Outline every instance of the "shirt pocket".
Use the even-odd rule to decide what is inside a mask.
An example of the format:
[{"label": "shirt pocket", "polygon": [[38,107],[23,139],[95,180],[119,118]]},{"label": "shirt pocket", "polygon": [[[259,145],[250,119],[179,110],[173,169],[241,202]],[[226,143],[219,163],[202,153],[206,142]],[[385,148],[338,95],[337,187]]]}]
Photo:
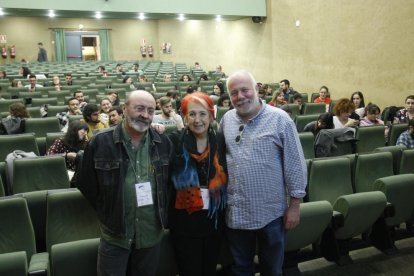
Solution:
[{"label": "shirt pocket", "polygon": [[116,160],[95,160],[95,168],[99,182],[100,183],[105,186],[111,186],[116,185],[119,180],[120,166],[120,161]]}]

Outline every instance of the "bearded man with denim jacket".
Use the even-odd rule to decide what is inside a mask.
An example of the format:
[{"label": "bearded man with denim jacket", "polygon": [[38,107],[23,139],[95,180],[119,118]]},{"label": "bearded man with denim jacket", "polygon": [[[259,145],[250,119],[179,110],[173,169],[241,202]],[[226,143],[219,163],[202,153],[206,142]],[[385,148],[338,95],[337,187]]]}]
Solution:
[{"label": "bearded man with denim jacket", "polygon": [[128,270],[134,275],[155,275],[158,264],[161,237],[167,224],[167,218],[168,194],[167,189],[169,166],[173,148],[170,140],[165,135],[161,135],[154,131],[150,127],[155,110],[155,101],[152,95],[145,91],[134,91],[129,94],[123,107],[125,116],[124,121],[116,127],[104,130],[95,136],[85,150],[77,180],[77,185],[79,189],[96,210],[101,226],[101,240],[98,253],[98,275],[126,275]]}]

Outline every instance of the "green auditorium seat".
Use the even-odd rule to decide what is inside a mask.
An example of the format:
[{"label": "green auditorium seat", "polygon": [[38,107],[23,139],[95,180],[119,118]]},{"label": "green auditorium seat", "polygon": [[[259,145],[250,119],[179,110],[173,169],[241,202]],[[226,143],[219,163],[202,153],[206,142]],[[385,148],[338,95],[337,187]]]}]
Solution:
[{"label": "green auditorium seat", "polygon": [[309,132],[301,132],[303,133],[299,133],[299,137],[302,147],[304,153],[305,159],[311,159],[315,158],[314,141],[314,137],[313,133]]},{"label": "green auditorium seat", "polygon": [[63,90],[59,91],[48,91],[48,98],[57,98],[58,102],[58,105],[64,105],[66,95],[67,96],[72,97],[72,94],[70,90]]},{"label": "green auditorium seat", "polygon": [[0,179],[0,197],[6,196],[5,195],[5,191],[3,182],[1,176]]},{"label": "green auditorium seat", "polygon": [[303,130],[306,125],[307,124],[318,119],[319,115],[320,114],[312,114],[310,115],[300,115],[296,116],[295,121],[298,133],[299,132],[303,132]]},{"label": "green auditorium seat", "polygon": [[356,158],[354,182],[355,184],[355,192],[361,192],[372,191],[375,180],[382,177],[390,176],[394,174],[393,167],[393,158],[391,152],[375,152],[377,153],[363,154],[359,154]]},{"label": "green auditorium seat", "polygon": [[9,112],[9,106],[12,104],[17,102],[24,103],[24,99],[20,98],[16,99],[9,99],[1,100],[0,103],[0,112]]},{"label": "green auditorium seat", "polygon": [[69,188],[69,179],[66,168],[64,157],[55,155],[51,156],[44,156],[33,158],[27,158],[15,159],[12,164],[13,168],[13,176],[10,183],[13,194],[41,190],[56,189]]},{"label": "green auditorium seat", "polygon": [[375,149],[374,152],[390,152],[392,153],[393,161],[393,170],[394,174],[399,174],[400,163],[401,159],[402,153],[405,148],[404,146],[397,146],[393,145],[395,146],[390,146],[380,147]]},{"label": "green auditorium seat", "polygon": [[58,132],[60,131],[60,127],[58,119],[55,117],[48,117],[46,118],[30,118],[26,120],[25,128],[25,132],[28,133],[35,133],[36,138],[37,137],[45,137],[47,132]]},{"label": "green auditorium seat", "polygon": [[51,133],[47,133],[46,136],[46,153],[50,147],[55,141],[55,140],[64,136],[66,134],[63,132],[55,132]]},{"label": "green auditorium seat", "polygon": [[5,161],[7,155],[15,150],[19,150],[27,152],[33,152],[37,155],[39,155],[39,152],[35,137],[33,133],[23,133],[25,134],[4,135],[0,135],[0,161]]},{"label": "green auditorium seat", "polygon": [[51,264],[52,274],[57,276],[72,275],[96,275],[97,257],[100,233],[99,221],[95,212],[89,203],[78,190],[72,190],[68,191],[60,191],[53,193],[49,193],[47,201],[47,212],[46,233],[47,247],[51,257]]},{"label": "green auditorium seat", "polygon": [[402,123],[400,124],[394,124],[390,125],[390,127],[388,137],[388,144],[389,146],[396,145],[396,143],[400,134],[408,129],[408,124],[406,123]]},{"label": "green auditorium seat", "polygon": [[402,152],[402,153],[399,171],[400,174],[413,173],[414,173],[414,149],[407,149]]},{"label": "green auditorium seat", "polygon": [[21,98],[33,98],[31,99],[36,98],[42,98],[42,96],[41,92],[30,92],[24,91],[26,92],[18,92],[18,97]]},{"label": "green auditorium seat", "polygon": [[36,253],[35,236],[26,201],[22,198],[9,198],[5,199],[0,199],[0,217],[2,220],[0,224],[0,275],[28,275],[22,273],[27,271],[30,273],[36,273],[36,275],[46,275],[47,271],[49,270],[48,253]]},{"label": "green auditorium seat", "polygon": [[300,115],[300,108],[298,104],[291,103],[288,105],[290,109],[292,114],[291,113],[291,117],[294,121],[295,117]]},{"label": "green auditorium seat", "polygon": [[42,118],[42,116],[40,112],[40,107],[27,107],[26,110],[27,110],[31,117],[32,118]]},{"label": "green auditorium seat", "polygon": [[313,103],[305,103],[304,106],[304,110],[303,114],[305,115],[318,114],[318,115],[326,112],[326,104],[324,103],[315,103],[311,102]]},{"label": "green auditorium seat", "polygon": [[381,125],[380,125],[375,126],[359,127],[356,132],[356,140],[357,138],[356,151],[358,153],[365,153],[374,151],[376,148],[385,146],[385,137],[384,135],[385,131],[385,127]]},{"label": "green auditorium seat", "polygon": [[220,123],[221,120],[224,115],[228,110],[229,112],[229,108],[227,107],[217,107],[216,119],[215,119],[217,123]]},{"label": "green auditorium seat", "polygon": [[34,106],[39,107],[46,104],[51,105],[58,105],[58,98],[54,97],[52,98],[33,98],[31,104],[31,106],[36,107]]},{"label": "green auditorium seat", "polygon": [[49,105],[48,108],[48,117],[54,117],[59,113],[68,111],[68,106],[63,104],[59,105]]}]

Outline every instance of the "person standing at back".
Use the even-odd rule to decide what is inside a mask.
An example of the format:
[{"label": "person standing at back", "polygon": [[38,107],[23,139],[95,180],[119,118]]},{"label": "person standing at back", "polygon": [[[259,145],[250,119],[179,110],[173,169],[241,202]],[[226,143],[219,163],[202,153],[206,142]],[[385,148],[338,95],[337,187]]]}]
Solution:
[{"label": "person standing at back", "polygon": [[96,211],[101,225],[101,239],[98,251],[98,261],[97,268],[99,276],[108,275],[118,276],[129,275],[155,275],[159,265],[159,257],[161,249],[160,242],[167,223],[167,191],[169,166],[173,151],[173,145],[167,136],[158,134],[150,128],[151,123],[155,110],[155,101],[152,95],[145,91],[133,91],[128,95],[123,109],[125,118],[121,124],[103,131],[96,135],[90,142],[85,150],[77,180],[77,186]]},{"label": "person standing at back", "polygon": [[227,112],[220,123],[220,130],[224,133],[227,152],[226,156],[229,177],[228,188],[228,203],[226,213],[227,234],[234,261],[232,272],[236,275],[255,275],[254,260],[257,245],[259,250],[258,255],[261,275],[282,275],[282,268],[284,256],[285,230],[293,229],[299,224],[300,216],[300,199],[306,195],[305,189],[307,182],[307,171],[303,151],[298,136],[295,125],[287,113],[280,109],[268,105],[259,100],[257,91],[258,87],[254,77],[247,71],[241,70],[231,74],[227,81],[227,86],[234,109]]},{"label": "person standing at back", "polygon": [[37,61],[40,62],[47,62],[48,60],[47,53],[43,46],[43,44],[44,43],[40,42],[38,44],[39,49]]}]

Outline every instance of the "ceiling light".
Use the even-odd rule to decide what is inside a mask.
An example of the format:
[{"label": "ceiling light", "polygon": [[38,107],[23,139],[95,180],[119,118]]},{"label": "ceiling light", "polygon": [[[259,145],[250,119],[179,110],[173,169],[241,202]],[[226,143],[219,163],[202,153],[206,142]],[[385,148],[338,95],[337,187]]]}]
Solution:
[{"label": "ceiling light", "polygon": [[101,12],[97,11],[99,12],[96,12],[95,17],[97,19],[101,19],[102,17],[102,16]]},{"label": "ceiling light", "polygon": [[179,21],[181,21],[185,20],[184,14],[180,14],[178,18]]},{"label": "ceiling light", "polygon": [[48,16],[52,18],[55,17],[55,14],[53,10],[49,10]]},{"label": "ceiling light", "polygon": [[222,19],[221,15],[217,15],[215,20],[218,22],[221,22],[222,20]]},{"label": "ceiling light", "polygon": [[144,20],[145,18],[145,14],[143,13],[139,13],[138,19],[139,17],[140,20]]}]

